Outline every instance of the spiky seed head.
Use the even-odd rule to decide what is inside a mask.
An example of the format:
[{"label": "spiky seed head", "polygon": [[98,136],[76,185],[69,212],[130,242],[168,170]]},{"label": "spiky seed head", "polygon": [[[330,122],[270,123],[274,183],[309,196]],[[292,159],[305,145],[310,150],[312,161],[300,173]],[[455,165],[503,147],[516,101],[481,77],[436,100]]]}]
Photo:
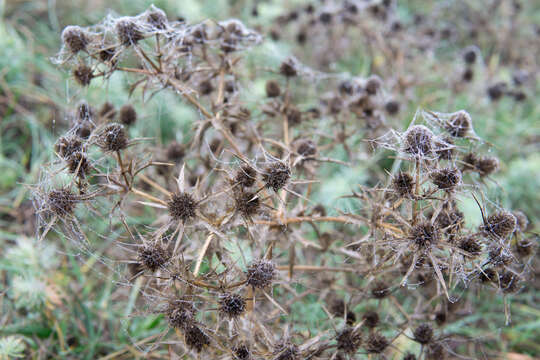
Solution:
[{"label": "spiky seed head", "polygon": [[458,247],[466,253],[465,255],[472,258],[477,256],[480,255],[480,254],[482,250],[482,246],[478,239],[474,236],[468,236],[461,240]]},{"label": "spiky seed head", "polygon": [[106,126],[103,130],[100,136],[101,147],[106,151],[115,152],[120,151],[124,149],[128,146],[128,139],[126,131],[124,127],[119,124],[113,123]]},{"label": "spiky seed head", "polygon": [[262,177],[266,187],[272,189],[276,192],[285,186],[289,180],[291,175],[291,171],[288,165],[283,162],[277,161],[267,167]]},{"label": "spiky seed head", "polygon": [[516,254],[522,258],[526,258],[530,256],[536,252],[536,247],[537,247],[534,242],[529,239],[523,239],[516,242],[515,249]]},{"label": "spiky seed head", "polygon": [[221,295],[219,301],[219,309],[220,313],[226,317],[230,318],[230,319],[239,317],[243,314],[246,308],[246,301],[243,296],[233,293],[226,293]]},{"label": "spiky seed head", "polygon": [[482,176],[486,176],[490,175],[499,169],[499,162],[498,158],[490,156],[480,158],[476,163],[475,166],[476,171]]},{"label": "spiky seed head", "polygon": [[170,216],[175,220],[179,220],[184,221],[188,220],[194,217],[197,205],[193,197],[189,194],[185,192],[180,192],[172,195],[168,203],[168,208]]},{"label": "spiky seed head", "polygon": [[440,140],[435,140],[434,142],[435,148],[435,152],[437,155],[439,159],[445,160],[449,160],[453,159],[455,151],[454,143],[452,139],[449,137],[447,137]]},{"label": "spiky seed head", "polygon": [[167,158],[172,161],[178,162],[180,161],[184,158],[185,154],[185,150],[184,146],[180,143],[173,141],[168,146],[166,152]]},{"label": "spiky seed head", "polygon": [[390,115],[394,115],[398,113],[400,109],[400,105],[398,101],[394,100],[390,100],[386,102],[385,107],[386,112]]},{"label": "spiky seed head", "polygon": [[236,209],[243,215],[248,217],[256,214],[259,209],[261,204],[258,196],[256,193],[248,192],[238,192],[235,196]]},{"label": "spiky seed head", "polygon": [[191,324],[184,329],[184,337],[187,347],[197,352],[201,352],[206,346],[210,345],[210,337],[195,324]]},{"label": "spiky seed head", "polygon": [[137,118],[137,113],[133,106],[129,104],[125,104],[127,105],[122,106],[120,110],[120,114],[119,118],[121,123],[128,126],[133,124],[136,122]]},{"label": "spiky seed head", "polygon": [[516,228],[517,222],[516,217],[512,213],[505,211],[500,211],[489,216],[481,227],[481,230],[485,232],[486,234],[496,238],[505,238],[514,232]]},{"label": "spiky seed head", "polygon": [[142,246],[139,250],[139,260],[142,265],[149,270],[153,272],[165,265],[169,258],[167,251],[160,245],[156,243],[152,243]]},{"label": "spiky seed head", "polygon": [[274,80],[270,80],[266,82],[265,89],[267,97],[272,98],[278,97],[281,93],[281,89],[279,83]]},{"label": "spiky seed head", "polygon": [[432,224],[428,221],[421,221],[412,228],[409,236],[410,240],[420,248],[426,248],[438,242],[439,238],[439,230]]},{"label": "spiky seed head", "polygon": [[114,106],[114,105],[109,102],[104,102],[99,112],[99,116],[106,120],[111,121],[116,117],[116,110]]},{"label": "spiky seed head", "polygon": [[72,155],[82,150],[82,142],[80,138],[76,136],[69,136],[67,137],[60,137],[55,145],[55,151],[63,158],[68,158]]},{"label": "spiky seed head", "polygon": [[195,323],[196,310],[191,301],[183,299],[177,299],[170,301],[165,312],[169,324],[172,328],[179,329],[187,329],[191,325]]},{"label": "spiky seed head", "polygon": [[237,171],[234,180],[234,184],[238,184],[242,187],[249,187],[253,186],[256,180],[257,174],[256,170],[252,167],[248,165],[244,165]]},{"label": "spiky seed head", "polygon": [[464,224],[464,214],[457,209],[446,209],[441,211],[437,217],[435,221],[436,227],[448,234],[455,234],[459,232],[462,228]]},{"label": "spiky seed head", "polygon": [[515,259],[510,250],[503,246],[493,246],[488,252],[488,258],[490,263],[496,266],[504,266],[509,265],[513,263]]},{"label": "spiky seed head", "polygon": [[520,280],[518,275],[513,272],[509,270],[503,270],[499,277],[499,285],[501,290],[505,293],[514,293],[519,290],[519,286]]},{"label": "spiky seed head", "polygon": [[112,49],[109,45],[109,47],[103,48],[103,49],[99,51],[98,55],[101,61],[103,62],[107,62],[114,58],[116,51],[113,47]]},{"label": "spiky seed head", "polygon": [[235,360],[249,360],[252,358],[250,349],[246,346],[246,345],[243,344],[236,346],[232,349],[233,355]]},{"label": "spiky seed head", "polygon": [[277,344],[274,348],[273,354],[274,356],[272,360],[298,360],[300,352],[298,346],[288,341],[284,341]]},{"label": "spiky seed head", "polygon": [[420,157],[429,156],[433,149],[434,133],[426,127],[422,125],[415,125],[410,128],[404,133],[403,151],[415,157]]},{"label": "spiky seed head", "polygon": [[300,156],[305,157],[310,157],[314,156],[317,152],[317,148],[316,143],[309,139],[303,139],[297,143],[297,152]]},{"label": "spiky seed head", "polygon": [[480,274],[480,279],[483,283],[492,282],[496,281],[497,277],[497,273],[495,269],[491,268],[485,268]]},{"label": "spiky seed head", "polygon": [[363,317],[364,325],[368,327],[369,328],[374,328],[378,326],[380,320],[379,317],[378,313],[372,310],[370,310],[365,313],[364,313]]},{"label": "spiky seed head", "polygon": [[371,95],[375,95],[382,85],[381,79],[380,78],[376,76],[371,76],[367,81],[365,85],[365,89],[368,94]]},{"label": "spiky seed head", "polygon": [[466,136],[469,131],[470,131],[472,127],[472,123],[471,118],[468,112],[461,110],[451,115],[445,124],[445,128],[451,136],[458,137],[462,137]]},{"label": "spiky seed head", "polygon": [[377,332],[372,332],[374,333],[371,333],[367,340],[366,345],[366,349],[367,353],[372,353],[379,354],[383,352],[388,346],[390,344],[387,338]]},{"label": "spiky seed head", "polygon": [[90,169],[90,163],[86,155],[79,151],[72,154],[66,158],[69,172],[83,179],[88,173]]},{"label": "spiky seed head", "polygon": [[276,275],[276,268],[274,263],[270,261],[263,259],[255,260],[247,267],[246,276],[247,274],[247,284],[255,288],[265,288],[271,285]]},{"label": "spiky seed head", "polygon": [[447,168],[438,169],[431,172],[429,176],[435,186],[442,190],[451,190],[455,188],[461,183],[462,176],[460,170],[454,167],[445,167]]},{"label": "spiky seed head", "polygon": [[61,217],[65,216],[70,215],[74,212],[77,202],[77,197],[70,190],[66,189],[57,189],[52,191],[48,193],[48,199],[47,201],[49,209],[55,214]]},{"label": "spiky seed head", "polygon": [[475,171],[479,159],[475,154],[471,152],[464,155],[462,159],[463,164],[463,171]]},{"label": "spiky seed head", "polygon": [[280,68],[280,73],[284,76],[288,78],[295,77],[298,73],[297,69],[297,65],[293,59],[291,58],[288,59],[281,63]]},{"label": "spiky seed head", "polygon": [[433,340],[434,332],[432,327],[428,324],[420,324],[413,332],[414,340],[419,343],[423,345],[425,345],[429,343]]},{"label": "spiky seed head", "polygon": [[78,52],[86,50],[87,45],[89,44],[89,40],[87,35],[85,31],[81,27],[77,26],[67,26],[63,31],[61,37],[63,42],[70,52],[74,54],[78,53]]},{"label": "spiky seed head", "polygon": [[73,70],[73,75],[77,83],[78,83],[82,86],[88,86],[93,78],[93,71],[90,67],[83,64],[82,64],[78,66]]},{"label": "spiky seed head", "polygon": [[378,299],[382,299],[386,297],[391,293],[390,289],[387,284],[381,281],[375,281],[373,285],[371,287],[371,293],[374,298]]},{"label": "spiky seed head", "polygon": [[392,181],[392,187],[395,192],[402,197],[409,197],[413,195],[414,182],[413,177],[409,174],[405,172],[398,172],[393,176]]},{"label": "spiky seed head", "polygon": [[168,22],[165,12],[160,9],[155,9],[147,14],[146,18],[146,22],[151,26],[156,29],[160,30],[164,30],[167,26],[167,22]]},{"label": "spiky seed head", "polygon": [[336,337],[337,345],[337,349],[344,352],[352,355],[357,352],[362,342],[362,337],[360,332],[354,331],[354,328],[350,327],[345,327],[343,330],[339,331]]},{"label": "spiky seed head", "polygon": [[144,38],[144,37],[139,25],[136,23],[134,19],[128,18],[123,18],[117,21],[115,28],[116,33],[120,42],[124,45],[128,46],[136,43]]}]

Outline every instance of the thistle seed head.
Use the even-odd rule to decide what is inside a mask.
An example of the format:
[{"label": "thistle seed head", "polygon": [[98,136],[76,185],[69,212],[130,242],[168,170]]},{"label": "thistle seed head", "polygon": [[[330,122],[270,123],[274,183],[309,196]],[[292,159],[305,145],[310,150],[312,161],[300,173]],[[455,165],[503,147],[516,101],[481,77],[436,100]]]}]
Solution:
[{"label": "thistle seed head", "polygon": [[263,181],[265,182],[265,186],[272,189],[276,192],[285,186],[290,178],[291,172],[289,166],[282,162],[277,161],[267,167],[265,173],[263,173]]},{"label": "thistle seed head", "polygon": [[255,288],[265,288],[271,285],[276,275],[276,271],[275,264],[269,260],[260,259],[252,262],[247,268],[246,274],[247,276],[247,284]]},{"label": "thistle seed head", "polygon": [[168,208],[170,216],[175,220],[179,220],[184,221],[191,219],[195,216],[195,212],[197,205],[193,197],[189,194],[185,192],[180,192],[172,195],[172,196],[168,203]]},{"label": "thistle seed head", "polygon": [[226,317],[230,318],[230,319],[239,317],[243,314],[246,308],[246,301],[241,295],[232,293],[225,293],[220,297],[219,302],[219,309],[220,313]]},{"label": "thistle seed head", "polygon": [[433,150],[433,146],[434,134],[426,127],[422,125],[413,126],[405,132],[404,136],[403,151],[415,157],[420,157],[429,156]]},{"label": "thistle seed head", "polygon": [[89,44],[89,40],[87,35],[85,31],[81,27],[77,26],[67,26],[63,31],[61,37],[63,42],[70,52],[74,54],[78,53],[78,52],[86,50],[87,45]]}]

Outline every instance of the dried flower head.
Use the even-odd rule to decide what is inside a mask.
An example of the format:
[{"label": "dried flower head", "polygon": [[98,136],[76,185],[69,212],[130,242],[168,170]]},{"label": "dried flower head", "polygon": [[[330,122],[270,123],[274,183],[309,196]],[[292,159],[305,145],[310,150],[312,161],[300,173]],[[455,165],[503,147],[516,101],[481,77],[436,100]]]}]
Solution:
[{"label": "dried flower head", "polygon": [[116,110],[114,106],[114,105],[109,102],[104,102],[99,112],[99,116],[105,119],[110,121],[114,119],[116,116]]},{"label": "dried flower head", "polygon": [[139,255],[138,257],[140,262],[144,267],[153,272],[165,265],[169,258],[167,251],[160,245],[157,243],[150,243],[146,244],[139,249]]},{"label": "dried flower head", "polygon": [[309,139],[303,139],[299,141],[298,142],[296,148],[299,155],[306,158],[314,156],[317,152],[317,148],[315,142]]},{"label": "dried flower head", "polygon": [[184,337],[186,345],[197,352],[201,352],[206,346],[210,345],[210,337],[195,324],[191,324],[184,329]]},{"label": "dried flower head", "polygon": [[266,82],[265,89],[267,97],[274,98],[274,97],[278,97],[281,93],[281,89],[278,82],[274,80],[270,80]]},{"label": "dried flower head", "polygon": [[465,252],[467,257],[475,257],[481,254],[482,246],[481,244],[477,238],[473,236],[468,236],[461,240],[459,244],[459,248]]},{"label": "dried flower head", "polygon": [[55,145],[55,151],[63,158],[68,158],[72,155],[76,153],[81,151],[82,147],[82,143],[81,139],[76,136],[71,136],[67,137],[60,137]]},{"label": "dried flower head", "polygon": [[374,333],[371,333],[367,340],[365,348],[366,348],[367,353],[372,353],[379,354],[383,352],[390,344],[387,338],[377,332],[372,332]]},{"label": "dried flower head", "polygon": [[374,328],[378,326],[380,319],[378,313],[372,310],[368,310],[363,316],[364,325],[368,327],[369,328]]},{"label": "dried flower head", "polygon": [[448,167],[444,168],[435,170],[430,173],[430,177],[434,185],[436,185],[439,189],[444,190],[451,190],[461,183],[461,171],[454,167]]},{"label": "dried flower head", "polygon": [[410,240],[420,248],[426,248],[438,242],[439,238],[439,232],[437,228],[432,224],[428,221],[422,221],[412,227],[409,236]]},{"label": "dried flower head", "polygon": [[382,82],[380,78],[376,76],[372,76],[366,81],[365,88],[366,92],[370,95],[375,95],[377,92],[382,86]]},{"label": "dried flower head", "polygon": [[398,113],[400,108],[400,105],[398,101],[394,100],[390,100],[386,102],[385,107],[386,112],[390,115],[394,115]]},{"label": "dried flower head", "polygon": [[272,189],[276,192],[285,186],[290,178],[291,174],[291,171],[288,165],[283,162],[279,161],[275,161],[269,166],[266,169],[262,176],[264,182],[266,187]]},{"label": "dried flower head", "polygon": [[276,275],[276,268],[274,263],[270,261],[262,259],[254,260],[247,268],[246,272],[247,280],[247,284],[255,288],[265,288],[271,285]]},{"label": "dried flower head", "polygon": [[157,9],[157,8],[147,14],[146,19],[147,23],[151,26],[156,29],[162,30],[166,29],[168,20],[166,15],[165,12],[160,9]]},{"label": "dried flower head", "polygon": [[67,26],[63,31],[61,37],[63,42],[70,52],[74,54],[85,50],[89,43],[88,37],[85,31],[81,27],[77,26]]},{"label": "dried flower head", "polygon": [[120,42],[124,45],[128,46],[136,43],[144,38],[144,37],[139,25],[135,21],[135,20],[131,18],[126,17],[118,20],[115,27],[116,33]]},{"label": "dried flower head", "polygon": [[428,324],[420,324],[413,332],[414,340],[419,343],[423,345],[425,345],[429,343],[433,340],[434,334],[433,328]]},{"label": "dried flower head", "polygon": [[165,311],[169,325],[173,328],[182,329],[186,329],[195,322],[196,309],[194,307],[191,301],[183,299],[176,299],[169,302],[166,311]]},{"label": "dried flower head", "polygon": [[49,209],[55,214],[62,217],[65,216],[70,215],[74,212],[77,202],[77,197],[70,191],[66,189],[59,189],[57,190],[53,190],[48,193],[48,197],[47,202]]},{"label": "dried flower head", "polygon": [[185,221],[190,219],[194,217],[197,206],[197,204],[194,199],[191,195],[185,192],[180,192],[172,195],[168,203],[168,207],[169,213],[173,220],[178,220]]},{"label": "dried flower head", "polygon": [[119,124],[113,123],[106,126],[101,133],[99,141],[101,146],[104,150],[112,152],[116,152],[125,149],[128,145],[128,139],[126,131],[124,127]]},{"label": "dried flower head", "polygon": [[499,285],[501,290],[505,293],[514,293],[518,291],[519,289],[520,279],[518,275],[509,270],[504,270],[499,276]]},{"label": "dried flower head", "polygon": [[252,167],[248,165],[244,165],[238,170],[234,179],[234,183],[238,184],[242,187],[249,187],[253,186],[256,180],[257,174],[256,170]]},{"label": "dried flower head", "polygon": [[433,148],[434,133],[426,127],[422,125],[414,125],[405,132],[403,142],[403,151],[415,157],[420,157],[429,156]]},{"label": "dried flower head", "polygon": [[219,310],[221,314],[229,318],[236,318],[242,315],[246,308],[246,301],[243,296],[233,293],[226,293],[221,295],[219,301]]},{"label": "dried flower head", "polygon": [[484,283],[492,282],[496,281],[497,277],[497,271],[492,268],[486,268],[485,270],[484,268],[480,274],[480,280]]},{"label": "dried flower head", "polygon": [[281,63],[280,68],[280,73],[284,76],[288,78],[294,77],[298,74],[296,62],[291,58],[288,59]]},{"label": "dried flower head", "polygon": [[476,161],[475,166],[476,171],[482,176],[487,176],[495,172],[499,167],[499,160],[495,157],[488,156],[480,158]]},{"label": "dried flower head", "polygon": [[481,230],[491,236],[498,238],[504,238],[513,233],[516,228],[517,222],[516,217],[512,213],[503,211],[492,214],[485,221],[485,223],[481,226]]},{"label": "dried flower head", "polygon": [[394,191],[402,197],[408,197],[412,196],[413,192],[414,184],[415,184],[413,178],[410,174],[403,172],[399,172],[393,176],[392,181],[392,187]]},{"label": "dried flower head", "polygon": [[119,118],[121,123],[125,125],[131,125],[135,123],[137,119],[137,114],[133,106],[129,104],[125,104],[127,105],[122,106],[120,110]]},{"label": "dried flower head", "polygon": [[73,70],[73,75],[76,81],[82,86],[88,86],[93,78],[94,77],[92,68],[83,64],[81,64]]},{"label": "dried flower head", "polygon": [[166,152],[167,159],[177,162],[181,161],[184,158],[185,154],[185,150],[184,146],[180,143],[173,141],[168,146]]},{"label": "dried flower head", "polygon": [[471,125],[472,123],[471,118],[468,112],[461,110],[451,115],[449,119],[445,122],[445,128],[451,136],[458,137],[465,137],[472,127]]},{"label": "dried flower head", "polygon": [[90,169],[90,163],[87,157],[84,153],[80,152],[75,152],[66,158],[69,172],[77,176],[82,178],[89,173]]},{"label": "dried flower head", "polygon": [[251,352],[249,348],[246,345],[243,344],[236,346],[232,349],[233,355],[235,360],[248,360],[252,359]]},{"label": "dried flower head", "polygon": [[240,192],[235,196],[236,208],[243,216],[249,217],[256,214],[260,207],[260,202],[259,197],[257,193],[247,192]]},{"label": "dried flower head", "polygon": [[300,351],[297,345],[292,343],[288,341],[284,341],[277,344],[274,349],[273,353],[274,357],[271,360],[298,360]]},{"label": "dried flower head", "polygon": [[343,330],[339,331],[336,337],[337,345],[337,349],[344,352],[352,355],[352,354],[356,353],[361,345],[362,341],[362,337],[360,332],[354,330],[354,328],[349,327],[345,327]]},{"label": "dried flower head", "polygon": [[464,61],[468,64],[474,64],[476,61],[477,55],[475,50],[474,47],[468,47],[463,53],[463,57]]}]

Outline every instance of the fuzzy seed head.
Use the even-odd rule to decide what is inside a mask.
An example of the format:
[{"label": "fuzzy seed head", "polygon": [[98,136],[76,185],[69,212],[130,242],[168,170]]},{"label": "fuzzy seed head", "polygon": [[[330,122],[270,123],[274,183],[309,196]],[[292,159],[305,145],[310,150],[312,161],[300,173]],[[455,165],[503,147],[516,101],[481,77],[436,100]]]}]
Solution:
[{"label": "fuzzy seed head", "polygon": [[445,129],[448,131],[451,136],[458,137],[465,137],[472,127],[471,125],[472,123],[471,118],[468,112],[462,110],[453,114],[448,120],[445,125]]},{"label": "fuzzy seed head", "polygon": [[246,187],[245,188],[253,186],[256,180],[257,174],[256,170],[250,166],[248,165],[243,165],[237,172],[234,179],[234,183],[238,184],[242,187]]},{"label": "fuzzy seed head", "polygon": [[280,68],[280,73],[284,76],[288,78],[295,77],[298,73],[296,64],[293,59],[288,59],[281,63]]},{"label": "fuzzy seed head", "polygon": [[169,257],[165,249],[164,249],[158,244],[151,243],[140,248],[139,253],[139,260],[142,265],[149,270],[153,272],[165,265]]},{"label": "fuzzy seed head", "polygon": [[434,146],[433,147],[434,134],[426,127],[422,125],[415,125],[405,132],[404,139],[403,150],[407,153],[415,157],[420,157],[429,156]]},{"label": "fuzzy seed head", "polygon": [[399,196],[404,197],[410,197],[413,193],[414,182],[413,178],[410,174],[403,172],[397,172],[392,179],[392,188]]},{"label": "fuzzy seed head", "polygon": [[368,311],[363,315],[364,325],[368,327],[369,328],[374,328],[378,326],[380,320],[378,315],[376,311],[371,310],[369,311]]},{"label": "fuzzy seed head", "polygon": [[276,192],[285,186],[289,180],[291,175],[291,171],[288,165],[282,162],[277,161],[268,166],[263,176],[263,181],[265,182],[265,186],[272,189]]},{"label": "fuzzy seed head", "polygon": [[482,249],[482,245],[481,244],[477,238],[473,236],[469,236],[463,239],[462,239],[459,245],[459,248],[465,252],[467,256],[472,258],[477,256],[481,254]]},{"label": "fuzzy seed head", "polygon": [[379,354],[383,352],[388,346],[390,344],[387,338],[377,332],[372,332],[374,333],[371,333],[367,341],[366,345],[366,349],[367,353],[372,353]]},{"label": "fuzzy seed head", "polygon": [[430,177],[434,185],[435,185],[441,190],[452,190],[461,183],[461,178],[462,178],[460,170],[454,167],[448,167],[444,168],[435,170],[430,173]]},{"label": "fuzzy seed head", "polygon": [[59,138],[59,139],[55,145],[55,151],[63,158],[68,158],[72,155],[82,150],[82,143],[81,139],[75,136],[71,136],[69,137],[63,137]]},{"label": "fuzzy seed head", "polygon": [[112,152],[116,152],[125,149],[128,145],[128,139],[127,134],[125,129],[122,125],[113,123],[106,126],[101,134],[100,139],[101,145],[104,150]]},{"label": "fuzzy seed head", "polygon": [[71,53],[75,54],[81,51],[85,50],[89,42],[87,35],[81,27],[77,26],[67,26],[63,31],[61,37],[63,42],[68,49]]},{"label": "fuzzy seed head", "polygon": [[241,192],[237,194],[235,199],[236,205],[236,209],[244,216],[248,217],[256,214],[260,207],[260,201],[258,196],[256,193],[246,192]]},{"label": "fuzzy seed head", "polygon": [[274,80],[270,80],[266,82],[265,89],[267,97],[272,98],[278,97],[281,93],[281,89],[279,83]]},{"label": "fuzzy seed head", "polygon": [[274,356],[272,360],[298,360],[300,351],[299,352],[298,346],[287,341],[277,344],[275,347],[273,353]]},{"label": "fuzzy seed head", "polygon": [[225,293],[220,297],[219,302],[219,309],[220,313],[226,317],[230,318],[230,319],[239,317],[243,314],[246,308],[246,301],[241,295],[232,293]]},{"label": "fuzzy seed head", "polygon": [[255,288],[259,288],[263,289],[271,285],[276,275],[276,271],[275,264],[269,260],[260,259],[252,262],[247,268],[246,274],[247,276],[247,284]]},{"label": "fuzzy seed head", "polygon": [[88,66],[84,65],[80,65],[73,70],[73,75],[76,81],[76,82],[82,86],[88,86],[90,83],[93,77],[93,73],[92,69]]},{"label": "fuzzy seed head", "polygon": [[195,212],[197,205],[193,197],[189,194],[185,192],[180,192],[172,195],[172,196],[168,203],[168,208],[170,216],[175,220],[185,221],[190,219],[195,216]]},{"label": "fuzzy seed head", "polygon": [[48,195],[48,205],[50,210],[55,214],[61,217],[73,214],[74,210],[77,203],[77,199],[75,195],[70,191],[66,189],[60,189],[56,190],[52,190]]},{"label": "fuzzy seed head", "polygon": [[136,122],[137,118],[137,114],[133,106],[129,104],[125,104],[127,105],[122,106],[120,110],[120,114],[119,118],[121,123],[128,126],[133,124]]},{"label": "fuzzy seed head", "polygon": [[426,248],[438,242],[439,238],[439,232],[437,228],[432,224],[428,221],[422,221],[415,225],[411,230],[410,237],[409,235],[410,240],[420,248]]},{"label": "fuzzy seed head", "polygon": [[191,323],[184,331],[184,337],[186,345],[191,349],[199,353],[207,346],[210,345],[210,340],[209,336],[204,333],[197,325]]},{"label": "fuzzy seed head", "polygon": [[352,355],[352,354],[356,353],[360,346],[362,342],[362,338],[361,333],[354,331],[354,329],[350,327],[346,327],[338,333],[336,337],[337,345],[337,349],[344,352]]},{"label": "fuzzy seed head", "polygon": [[133,20],[129,18],[121,18],[116,24],[115,30],[119,40],[124,45],[128,46],[136,43],[144,38],[143,34],[138,24]]},{"label": "fuzzy seed head", "polygon": [[516,228],[517,222],[516,217],[512,213],[503,211],[492,214],[488,217],[485,222],[481,227],[481,230],[493,237],[498,238],[505,238],[509,235],[513,233]]},{"label": "fuzzy seed head", "polygon": [[413,332],[414,340],[419,343],[423,345],[425,345],[429,343],[433,340],[434,332],[432,327],[428,324],[420,324]]}]

